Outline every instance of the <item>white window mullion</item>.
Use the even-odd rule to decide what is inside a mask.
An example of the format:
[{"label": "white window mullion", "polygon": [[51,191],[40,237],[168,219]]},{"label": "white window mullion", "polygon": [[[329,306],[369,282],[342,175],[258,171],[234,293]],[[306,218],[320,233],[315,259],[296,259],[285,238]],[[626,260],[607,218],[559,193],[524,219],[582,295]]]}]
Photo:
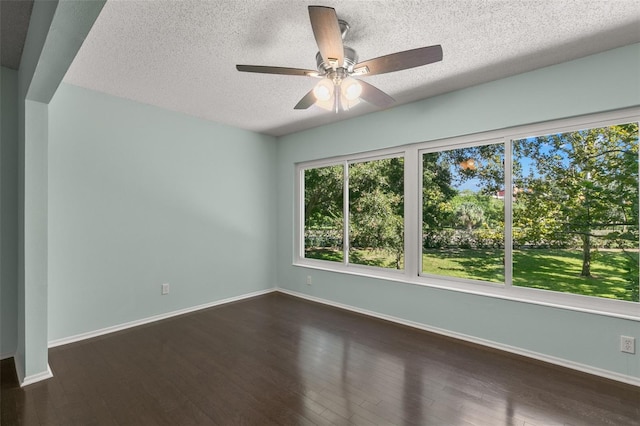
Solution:
[{"label": "white window mullion", "polygon": [[343,263],[348,266],[349,262],[349,250],[350,246],[349,241],[349,165],[347,161],[344,161],[343,164],[344,169],[343,174],[344,177],[343,182],[343,249]]},{"label": "white window mullion", "polygon": [[421,176],[419,155],[417,147],[411,147],[405,151],[404,163],[404,263],[405,274],[409,277],[416,277],[420,274],[422,249],[421,248],[421,229],[420,188]]},{"label": "white window mullion", "polygon": [[504,139],[504,186],[505,190],[504,205],[504,278],[505,287],[509,288],[512,286],[513,268],[513,190],[512,167],[513,163],[512,152],[512,141],[509,139]]},{"label": "white window mullion", "polygon": [[295,213],[298,221],[295,250],[294,253],[294,263],[297,258],[304,258],[305,254],[305,178],[305,169],[297,166],[295,173],[296,173],[295,188],[298,201],[295,205]]}]

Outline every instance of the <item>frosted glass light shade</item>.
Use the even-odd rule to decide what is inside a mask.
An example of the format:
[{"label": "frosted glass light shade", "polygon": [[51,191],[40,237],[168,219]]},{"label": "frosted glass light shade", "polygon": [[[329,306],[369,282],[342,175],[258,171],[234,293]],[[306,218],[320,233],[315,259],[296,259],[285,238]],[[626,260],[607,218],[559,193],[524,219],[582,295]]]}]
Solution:
[{"label": "frosted glass light shade", "polygon": [[348,77],[342,81],[341,86],[342,95],[349,101],[353,101],[359,98],[362,92],[362,87],[359,82],[355,79],[351,77]]},{"label": "frosted glass light shade", "polygon": [[334,88],[334,84],[331,80],[327,78],[322,78],[324,79],[320,80],[313,90],[314,95],[318,101],[329,101],[333,95]]}]

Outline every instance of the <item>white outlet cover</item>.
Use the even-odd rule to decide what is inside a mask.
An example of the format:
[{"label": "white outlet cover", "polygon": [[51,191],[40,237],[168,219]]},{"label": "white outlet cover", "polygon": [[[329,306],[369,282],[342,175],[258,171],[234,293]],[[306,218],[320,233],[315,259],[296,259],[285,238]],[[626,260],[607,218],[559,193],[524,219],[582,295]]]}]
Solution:
[{"label": "white outlet cover", "polygon": [[168,294],[169,292],[169,283],[163,283],[161,287],[161,294],[164,295]]},{"label": "white outlet cover", "polygon": [[635,354],[635,339],[634,337],[626,336],[621,336],[620,339],[620,348],[621,352],[633,354]]}]

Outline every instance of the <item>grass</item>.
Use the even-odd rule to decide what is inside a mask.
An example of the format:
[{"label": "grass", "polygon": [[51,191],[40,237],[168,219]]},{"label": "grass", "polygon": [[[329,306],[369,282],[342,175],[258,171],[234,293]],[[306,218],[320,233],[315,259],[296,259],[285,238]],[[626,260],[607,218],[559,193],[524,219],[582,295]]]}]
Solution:
[{"label": "grass", "polygon": [[[514,271],[513,284],[521,286],[615,299],[626,300],[632,300],[631,291],[627,288],[628,282],[625,278],[628,274],[625,264],[625,254],[620,251],[602,251],[592,254],[591,271],[592,277],[580,277],[582,266],[582,252],[578,250],[521,250],[514,252]],[[633,253],[637,265],[638,253]]]},{"label": "grass", "polygon": [[[632,300],[632,295],[625,278],[628,274],[625,264],[625,254],[620,251],[602,251],[592,254],[591,277],[584,277],[580,275],[582,267],[582,252],[578,250],[546,249],[528,249],[513,251],[513,285],[518,286],[622,300]],[[483,250],[459,249],[457,250],[435,250],[423,252],[423,272],[432,274],[482,280],[500,283],[504,281],[502,250]],[[634,253],[636,260],[638,255]]]},{"label": "grass", "polygon": [[[395,269],[396,267],[394,256],[383,250],[352,250],[349,255],[350,259],[350,263],[355,264]],[[306,250],[305,257],[308,258],[326,260],[339,262],[343,262],[343,253],[340,249],[322,248],[314,248]],[[402,258],[400,263],[402,269],[404,266],[404,258]]]},{"label": "grass", "polygon": [[[622,300],[632,300],[632,294],[625,279],[628,273],[625,264],[626,255],[618,250],[601,251],[592,254],[591,270],[592,277],[581,277],[582,253],[578,250],[548,249],[528,249],[513,251],[513,285],[518,286]],[[436,275],[480,280],[499,283],[504,283],[503,251],[498,249],[435,249],[423,251],[423,272]],[[382,251],[357,250],[349,254],[352,263],[394,268],[395,264],[393,257]],[[342,254],[339,250],[325,249],[309,249],[305,257],[342,262]],[[638,253],[632,253],[637,263]]]},{"label": "grass", "polygon": [[423,272],[436,275],[442,275],[452,277],[475,279],[480,280],[499,283],[504,283],[503,250],[481,249],[434,249],[423,252]]}]

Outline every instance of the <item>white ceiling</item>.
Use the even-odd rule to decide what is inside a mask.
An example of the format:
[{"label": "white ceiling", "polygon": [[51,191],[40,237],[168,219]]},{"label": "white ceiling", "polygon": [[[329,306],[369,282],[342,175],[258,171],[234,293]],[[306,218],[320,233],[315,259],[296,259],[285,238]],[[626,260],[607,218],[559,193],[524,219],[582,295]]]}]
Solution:
[{"label": "white ceiling", "polygon": [[374,111],[374,106],[362,103],[347,113],[334,114],[314,106],[307,110],[293,110],[294,106],[318,81],[305,77],[255,74],[236,72],[235,64],[264,65],[314,69],[317,49],[309,21],[307,5],[312,4],[335,7],[340,18],[347,21],[352,27],[344,43],[357,51],[361,61],[396,52],[441,43],[445,55],[442,62],[408,70],[368,77],[368,81],[395,98],[401,104],[630,44],[640,42],[640,0],[505,0],[351,0],[314,2],[287,0],[215,0],[133,1],[109,0],[105,6],[65,77],[64,82],[250,130],[279,136]]}]

